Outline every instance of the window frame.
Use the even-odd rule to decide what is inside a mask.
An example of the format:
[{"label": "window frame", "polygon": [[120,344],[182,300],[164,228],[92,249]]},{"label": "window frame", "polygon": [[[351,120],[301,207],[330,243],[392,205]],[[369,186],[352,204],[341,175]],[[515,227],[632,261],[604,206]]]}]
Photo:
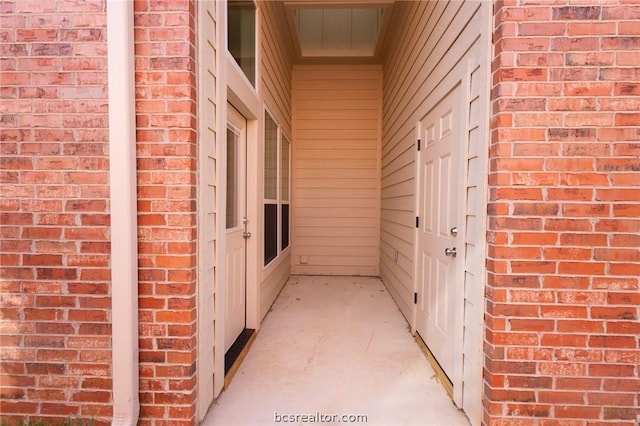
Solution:
[{"label": "window frame", "polygon": [[[262,193],[263,203],[263,207],[262,211],[263,217],[263,264],[265,269],[276,262],[281,256],[285,252],[291,247],[291,184],[292,144],[291,139],[283,129],[269,109],[265,105],[263,120],[263,134],[264,148],[262,157],[263,165],[263,189]],[[276,126],[276,186],[276,199],[266,198],[266,170],[267,160],[266,156],[267,130],[267,115]],[[276,205],[276,249],[275,256],[267,259],[266,244],[267,228],[266,213],[266,205]],[[283,197],[283,159],[282,155],[283,151],[282,147],[285,140],[288,144],[289,154],[286,165],[288,173],[287,180],[287,187],[288,193],[285,201]],[[283,248],[283,233],[284,227],[282,209],[283,204],[289,206],[289,216],[286,224],[288,232],[288,244]]]},{"label": "window frame", "polygon": [[[291,149],[292,145],[291,140],[286,134],[285,132],[281,131],[278,145],[279,175],[279,211],[279,246],[281,253],[291,246],[291,161]],[[282,153],[285,139],[288,145],[287,170],[287,196],[285,201],[282,193],[284,180],[282,175],[283,173],[283,157]],[[287,245],[283,247],[283,236],[284,228],[283,213],[282,215],[284,205],[288,206],[287,235]]]},{"label": "window frame", "polygon": [[[259,45],[259,12],[258,5],[256,0],[227,0],[225,3],[226,35],[226,50],[228,55],[231,59],[233,64],[237,69],[239,73],[249,84],[253,90],[257,90],[259,78]],[[254,13],[253,32],[253,81],[249,78],[240,64],[230,50],[229,33],[229,10],[230,4],[234,2],[240,4],[252,4]]]}]

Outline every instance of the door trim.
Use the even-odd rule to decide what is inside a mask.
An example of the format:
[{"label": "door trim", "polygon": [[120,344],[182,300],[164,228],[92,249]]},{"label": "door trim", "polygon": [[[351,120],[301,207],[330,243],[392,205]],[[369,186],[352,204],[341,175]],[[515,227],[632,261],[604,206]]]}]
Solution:
[{"label": "door trim", "polygon": [[[248,239],[241,234],[248,233],[247,204],[247,177],[248,173],[247,166],[247,128],[248,120],[229,102],[227,108],[225,142],[225,176],[228,176],[229,167],[228,158],[229,142],[227,138],[230,132],[237,136],[236,158],[235,158],[238,182],[235,189],[240,195],[235,206],[239,208],[234,218],[236,222],[234,227],[229,228],[225,220],[225,237],[226,241],[224,257],[226,267],[232,267],[227,263],[230,252],[230,241],[234,242],[232,251],[242,250],[240,256],[242,265],[239,270],[242,282],[240,286],[242,294],[242,327],[238,335],[233,337],[233,341],[229,342],[227,334],[229,325],[227,315],[225,315],[225,353],[246,327],[247,323],[247,259]],[[225,282],[225,303],[229,303],[226,298],[232,285],[228,278]],[[229,192],[225,190],[225,202],[227,206]],[[227,270],[227,277],[234,275]],[[225,189],[229,183],[225,178]],[[242,241],[238,241],[239,237],[243,237]],[[240,315],[234,319],[239,321]],[[225,211],[225,218],[229,212]],[[233,234],[233,240],[229,235]],[[234,315],[239,314],[235,310]]]},{"label": "door trim", "polygon": [[[453,195],[458,196],[456,216],[453,220],[458,228],[457,248],[458,246],[457,260],[455,264],[455,279],[453,291],[456,297],[453,308],[455,312],[453,323],[453,334],[452,338],[454,358],[452,367],[447,376],[453,386],[453,393],[452,398],[457,407],[462,407],[463,363],[463,358],[464,294],[464,276],[465,254],[464,246],[466,230],[464,215],[466,208],[466,198],[462,190]],[[434,92],[430,103],[433,107],[420,117],[416,125],[416,131],[417,139],[423,139],[424,130],[421,122],[448,96],[457,88],[461,91],[456,100],[461,122],[465,126],[459,133],[457,161],[453,166],[452,173],[457,173],[459,177],[458,188],[465,188],[466,174],[464,166],[467,157],[467,153],[465,148],[467,115],[465,105],[468,101],[469,96],[467,67],[457,67],[448,76],[453,76],[463,74],[463,77],[445,79]],[[422,192],[420,156],[424,149],[425,141],[421,141],[422,151],[415,150],[415,167],[416,184],[415,211],[416,217],[420,215],[421,194]],[[419,293],[420,289],[419,235],[419,229],[417,226],[414,230],[414,293]],[[412,332],[420,338],[425,339],[425,336],[418,336],[417,326],[418,312],[418,305],[414,303],[412,315]],[[430,342],[424,341],[428,348]]]},{"label": "door trim", "polygon": [[[458,224],[459,248],[457,256],[459,260],[456,264],[456,274],[455,291],[458,296],[452,341],[455,355],[454,365],[449,377],[453,385],[453,402],[462,409],[463,391],[463,338],[465,293],[464,292],[464,279],[466,256],[465,244],[466,236],[465,212],[467,211],[467,201],[463,190],[459,195],[457,216],[455,220]],[[434,107],[443,99],[457,86],[461,85],[461,92],[458,100],[461,113],[460,117],[464,128],[461,133],[460,152],[455,170],[460,175],[460,182],[464,189],[467,178],[467,173],[465,165],[469,155],[466,146],[468,139],[468,118],[469,112],[467,106],[470,96],[470,76],[471,60],[468,56],[454,67],[433,91],[425,102]],[[414,215],[419,216],[420,195],[421,185],[419,181],[420,154],[416,148],[414,158],[415,195]],[[414,228],[414,267],[413,290],[415,294],[419,291],[419,265],[418,228]],[[415,124],[416,140],[420,139],[423,131],[420,121],[431,112],[432,108],[423,113]],[[417,305],[413,304],[411,331],[415,336],[417,321]]]},{"label": "door trim", "polygon": [[[463,223],[465,207],[464,187],[466,181],[463,168],[465,155],[464,148],[464,129],[455,123],[452,124],[449,136],[442,136],[442,117],[437,117],[442,113],[443,109],[454,113],[454,121],[465,123],[464,101],[465,91],[462,80],[457,80],[442,97],[432,104],[432,108],[420,118],[418,126],[422,142],[421,150],[417,152],[418,169],[417,173],[418,187],[417,196],[418,206],[415,214],[420,217],[420,226],[416,226],[417,271],[416,286],[417,300],[425,300],[424,290],[435,291],[431,286],[426,287],[420,277],[424,280],[424,274],[422,258],[423,250],[430,246],[429,241],[437,245],[437,250],[429,249],[429,253],[435,257],[431,268],[439,269],[438,265],[445,261],[446,275],[453,274],[452,281],[447,280],[447,292],[454,292],[446,297],[447,303],[437,305],[445,308],[447,321],[456,337],[462,328],[462,316],[458,314],[464,306],[464,291],[462,275],[464,268],[464,228]],[[434,177],[440,185],[430,198],[434,203],[449,212],[447,229],[451,226],[458,228],[458,234],[453,239],[448,233],[445,245],[448,249],[453,243],[461,256],[442,258],[441,219],[432,222],[433,234],[426,243],[422,242],[421,231],[426,222],[425,215],[428,209],[423,204],[428,189],[423,187],[424,182],[423,169],[428,142],[423,123],[428,117],[441,122],[436,128],[440,136],[434,136],[438,139],[449,137],[449,142],[441,142],[433,148],[437,151],[446,147],[450,149],[451,159],[448,183],[441,179],[445,176]],[[454,358],[450,366],[448,357],[445,353],[439,360],[435,356],[439,342],[432,343],[428,338],[435,338],[435,334],[440,334],[435,323],[439,308],[431,312],[433,321],[427,321],[428,317],[421,317],[419,304],[413,304],[416,312],[416,333],[420,333],[418,327],[422,328],[424,335],[420,335],[440,368],[453,384],[458,368],[457,359],[461,360],[462,346],[456,339],[451,350]],[[440,196],[443,189],[449,194],[446,202]],[[442,210],[436,213],[441,218]],[[425,322],[417,323],[417,319],[421,319]],[[442,170],[437,166],[437,174]],[[439,115],[433,117],[434,112]]]},{"label": "door trim", "polygon": [[[224,354],[224,300],[226,271],[225,264],[225,229],[217,222],[221,214],[225,214],[225,186],[220,186],[225,180],[226,170],[222,167],[226,152],[220,142],[227,129],[227,106],[230,102],[247,120],[247,217],[255,219],[248,222],[248,231],[258,237],[259,223],[257,193],[260,150],[259,144],[260,112],[261,104],[256,88],[249,88],[244,85],[236,69],[228,64],[230,56],[225,46],[227,24],[225,7],[213,7],[207,2],[196,2],[197,43],[198,111],[197,157],[198,165],[197,179],[198,203],[197,327],[197,388],[196,413],[198,420],[202,419],[213,401],[223,390],[225,377]],[[259,315],[260,288],[258,284],[259,272],[256,264],[258,244],[249,239],[247,246],[247,303],[246,326],[257,330],[260,326]],[[260,39],[259,17],[256,21],[256,46],[260,47]],[[260,84],[261,66],[256,68],[256,87]],[[261,50],[256,48],[256,63],[260,64]]]}]

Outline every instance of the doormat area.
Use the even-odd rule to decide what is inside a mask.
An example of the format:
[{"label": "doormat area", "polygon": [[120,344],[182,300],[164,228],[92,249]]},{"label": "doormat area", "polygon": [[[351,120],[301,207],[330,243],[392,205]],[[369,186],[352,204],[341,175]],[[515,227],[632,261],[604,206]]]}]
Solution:
[{"label": "doormat area", "polygon": [[242,352],[245,347],[256,331],[253,329],[249,329],[245,328],[238,337],[226,353],[225,356],[225,375],[227,375],[233,366],[235,362],[239,359]]}]

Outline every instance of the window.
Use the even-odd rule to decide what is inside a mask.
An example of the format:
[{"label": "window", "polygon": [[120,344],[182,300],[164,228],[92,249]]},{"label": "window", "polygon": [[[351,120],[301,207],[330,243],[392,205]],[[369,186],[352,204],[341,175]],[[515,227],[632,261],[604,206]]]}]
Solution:
[{"label": "window", "polygon": [[280,200],[281,206],[281,250],[286,249],[289,245],[289,184],[290,180],[289,176],[290,160],[290,141],[283,134],[281,146],[280,167],[281,172],[280,176],[281,184]]},{"label": "window", "polygon": [[264,262],[265,266],[277,258],[279,254],[289,246],[289,215],[290,193],[290,141],[283,133],[269,113],[265,111],[264,166]]},{"label": "window", "polygon": [[276,258],[278,253],[277,235],[277,209],[278,205],[277,188],[277,162],[278,128],[276,123],[266,111],[265,114],[265,133],[264,156],[264,260],[265,266]]},{"label": "window", "polygon": [[227,31],[228,29],[228,49],[231,54],[251,84],[255,87],[256,61],[256,8],[254,2],[250,0],[228,0],[227,4],[228,20]]},{"label": "window", "polygon": [[234,129],[228,128],[227,131],[227,174],[226,178],[227,186],[226,213],[226,229],[236,228],[239,224],[239,201],[238,197],[239,189],[238,187],[239,183],[238,171],[237,167],[239,142],[239,135]]}]

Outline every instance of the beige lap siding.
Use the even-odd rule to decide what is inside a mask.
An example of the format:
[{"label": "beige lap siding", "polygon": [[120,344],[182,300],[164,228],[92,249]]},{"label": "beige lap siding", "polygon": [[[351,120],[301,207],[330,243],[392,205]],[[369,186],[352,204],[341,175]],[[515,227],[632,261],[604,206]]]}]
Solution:
[{"label": "beige lap siding", "polygon": [[293,155],[293,210],[292,221],[293,249],[292,272],[298,274],[354,275],[379,275],[379,206],[380,200],[379,155],[382,74],[380,66],[295,66],[293,77],[293,106],[294,128]]},{"label": "beige lap siding", "polygon": [[474,424],[480,421],[482,318],[483,313],[484,259],[484,232],[486,172],[487,107],[489,94],[487,88],[489,37],[490,2],[434,2],[415,1],[395,3],[390,28],[400,29],[389,33],[383,51],[384,75],[384,95],[382,151],[381,276],[405,316],[411,321],[413,311],[415,230],[417,130],[416,125],[440,100],[443,88],[451,88],[453,83],[460,82],[465,105],[463,119],[456,125],[464,128],[464,152],[460,153],[461,168],[466,179],[456,193],[465,223],[456,224],[460,231],[458,250],[464,262],[462,274],[464,294],[456,299],[456,310],[464,312],[462,363],[462,383],[454,386],[454,396]]},{"label": "beige lap siding", "polygon": [[[281,4],[269,1],[259,3],[260,14],[262,21],[260,28],[260,46],[261,50],[260,65],[260,96],[269,112],[280,127],[282,132],[291,139],[292,70],[293,48],[290,38],[290,34],[286,31],[286,24],[284,8]],[[264,317],[285,283],[290,273],[290,261],[291,249],[280,252],[277,259],[271,262],[268,268],[264,269],[262,259],[258,261],[260,288],[260,318]],[[259,195],[263,193],[262,182],[263,171],[259,169],[257,186]],[[258,150],[258,163],[261,167],[263,163],[263,150]],[[263,228],[263,217],[256,218],[260,224],[259,229]],[[263,208],[260,204],[259,215],[263,214]],[[259,133],[263,133],[262,128]]]}]

